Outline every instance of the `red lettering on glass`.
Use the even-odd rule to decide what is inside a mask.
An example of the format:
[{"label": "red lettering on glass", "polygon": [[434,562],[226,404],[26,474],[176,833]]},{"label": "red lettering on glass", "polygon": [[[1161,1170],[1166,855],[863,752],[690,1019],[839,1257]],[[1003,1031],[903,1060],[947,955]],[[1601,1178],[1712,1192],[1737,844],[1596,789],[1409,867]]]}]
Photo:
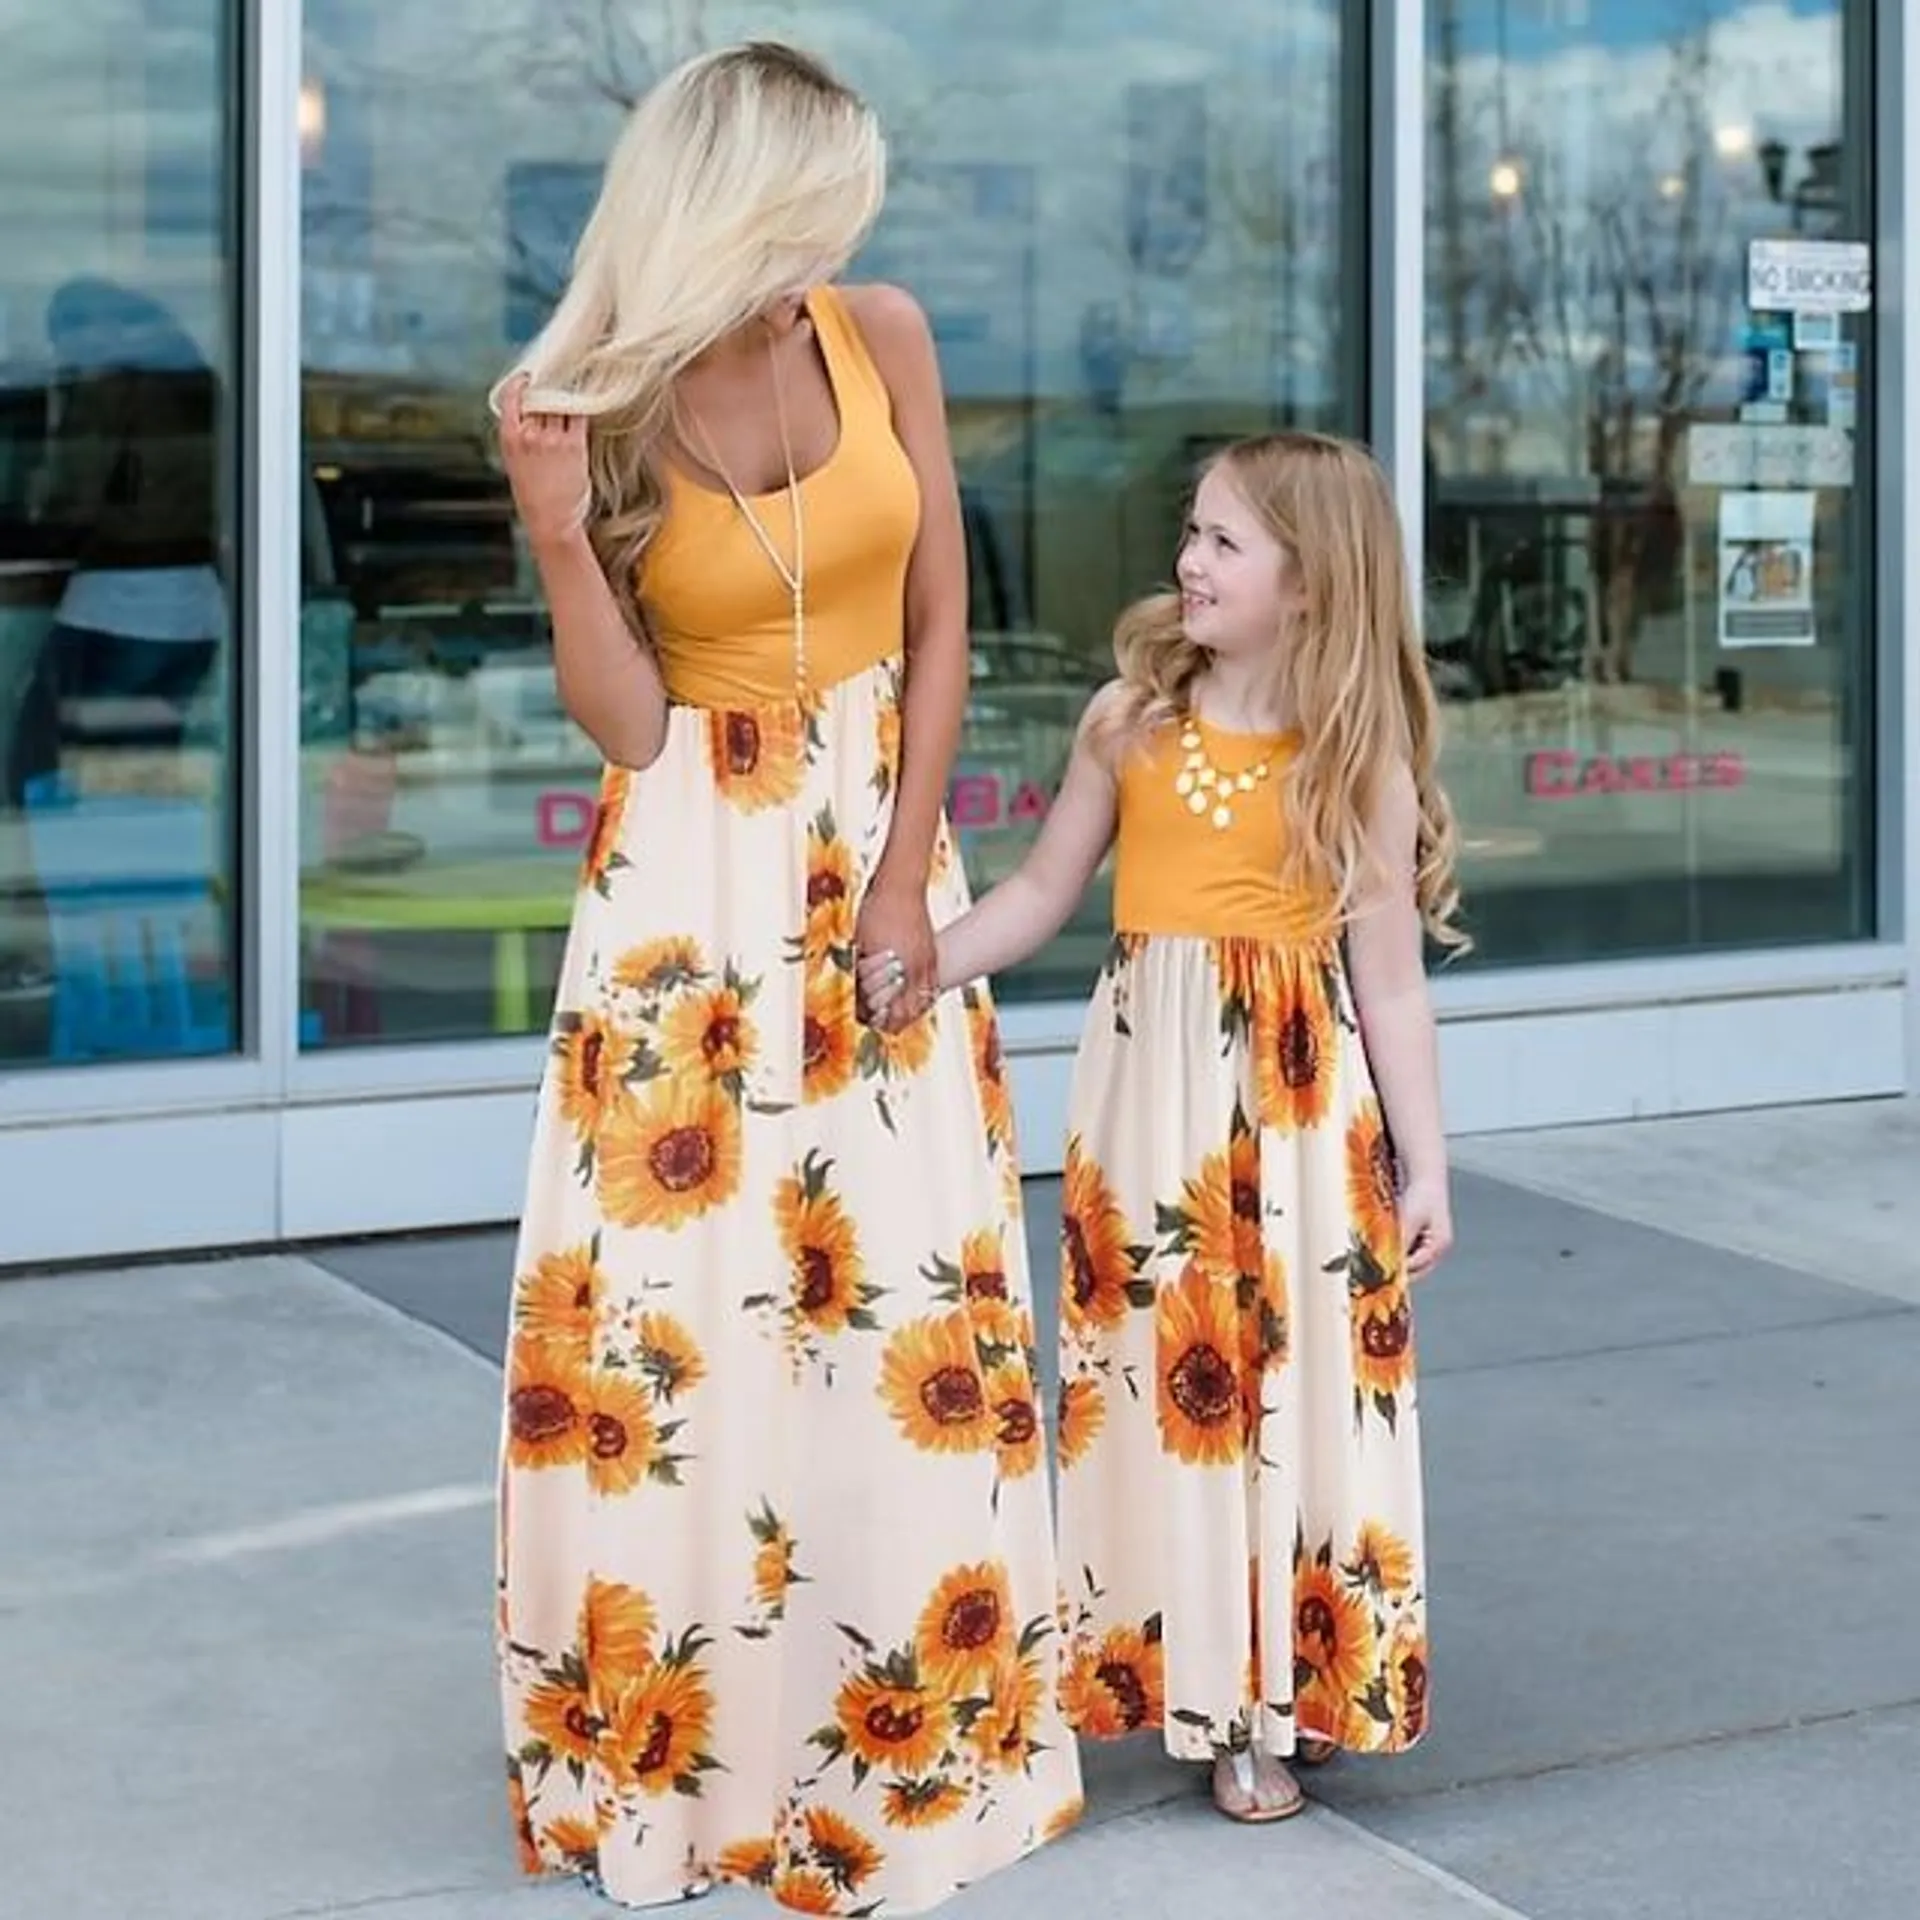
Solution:
[{"label": "red lettering on glass", "polygon": [[564,848],[584,845],[591,837],[595,815],[595,802],[590,796],[569,791],[550,791],[537,796],[535,804],[535,834],[537,843],[543,847]]},{"label": "red lettering on glass", "polygon": [[1527,758],[1525,773],[1525,790],[1531,798],[1564,798],[1576,791],[1571,779],[1578,764],[1575,754],[1564,750],[1537,751]]},{"label": "red lettering on glass", "polygon": [[1008,811],[1009,820],[1016,823],[1043,820],[1049,809],[1050,797],[1046,790],[1034,782],[1029,781],[1022,783],[1015,793]]},{"label": "red lettering on glass", "polygon": [[961,828],[980,828],[998,824],[1002,804],[1000,782],[990,775],[964,775],[953,780],[950,791],[950,812],[954,824]]},{"label": "red lettering on glass", "polygon": [[1584,759],[1567,750],[1541,750],[1526,757],[1523,788],[1530,799],[1565,800],[1582,796],[1622,794],[1677,794],[1701,788],[1734,789],[1745,785],[1746,773],[1741,754],[1730,751],[1710,755],[1676,754],[1664,757],[1594,755]]}]

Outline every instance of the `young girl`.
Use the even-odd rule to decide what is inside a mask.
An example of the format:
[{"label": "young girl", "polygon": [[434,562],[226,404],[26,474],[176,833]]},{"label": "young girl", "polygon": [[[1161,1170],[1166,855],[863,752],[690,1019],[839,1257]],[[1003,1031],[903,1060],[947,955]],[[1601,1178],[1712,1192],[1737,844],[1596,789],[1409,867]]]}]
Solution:
[{"label": "young girl", "polygon": [[[1088,708],[1059,799],[1023,867],[939,936],[941,986],[960,984],[1028,956],[1061,928],[1115,838],[1115,940],[1090,1010],[1076,1068],[1065,1162],[1060,1449],[1065,1709],[1081,1735],[1104,1738],[1157,1725],[1172,1756],[1211,1763],[1216,1805],[1242,1822],[1285,1818],[1303,1803],[1285,1760],[1408,1748],[1425,1732],[1427,1680],[1420,1461],[1408,1285],[1448,1251],[1452,1226],[1422,934],[1455,946],[1451,814],[1434,776],[1436,722],[1389,485],[1364,451],[1325,436],[1288,433],[1233,445],[1202,476],[1178,561],[1179,590],[1131,608],[1117,631],[1118,678]],[[863,982],[884,1015],[890,976],[876,961]]]}]

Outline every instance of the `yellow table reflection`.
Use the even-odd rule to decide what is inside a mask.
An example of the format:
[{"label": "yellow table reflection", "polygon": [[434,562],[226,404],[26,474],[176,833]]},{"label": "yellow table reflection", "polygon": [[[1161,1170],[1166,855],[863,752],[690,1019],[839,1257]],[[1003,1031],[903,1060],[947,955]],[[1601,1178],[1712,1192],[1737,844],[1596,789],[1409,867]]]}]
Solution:
[{"label": "yellow table reflection", "polygon": [[515,1035],[535,1029],[535,993],[531,964],[532,935],[567,929],[572,917],[579,874],[577,859],[548,856],[536,859],[493,858],[463,863],[418,863],[382,870],[332,865],[307,871],[301,883],[302,926],[308,932],[491,934],[493,941],[492,986],[494,1032]]}]

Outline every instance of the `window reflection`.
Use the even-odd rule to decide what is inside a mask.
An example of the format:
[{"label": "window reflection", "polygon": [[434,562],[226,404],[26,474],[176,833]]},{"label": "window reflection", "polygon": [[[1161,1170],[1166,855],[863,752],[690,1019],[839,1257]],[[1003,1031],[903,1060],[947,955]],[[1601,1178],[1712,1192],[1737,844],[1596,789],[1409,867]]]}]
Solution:
[{"label": "window reflection", "polygon": [[[0,94],[0,170],[9,182],[0,222],[0,762],[0,1062],[78,1062],[219,1052],[235,1042],[229,840],[230,291],[224,194],[228,163],[226,16],[216,0],[102,0],[11,34]],[[112,57],[128,44],[144,47],[138,63]]]},{"label": "window reflection", "polygon": [[[588,7],[491,0],[449,74],[440,11],[421,0],[307,0],[304,430],[309,528],[303,651],[304,998],[321,1045],[535,1031],[545,1018],[597,773],[593,749],[557,709],[544,624],[494,463],[480,395],[553,300],[625,101],[689,51],[766,26],[747,8]],[[816,46],[877,101],[893,133],[890,207],[854,277],[900,279],[926,304],[941,347],[969,543],[975,679],[951,807],[976,885],[1010,870],[1043,817],[1086,695],[1110,671],[1110,622],[1121,603],[1165,574],[1193,465],[1216,440],[1281,422],[1353,429],[1357,379],[1348,351],[1353,205],[1342,182],[1343,0],[1272,0],[1204,42],[1165,0],[1033,9],[990,4],[800,10],[785,31]],[[1057,947],[1003,985],[1011,998],[1079,993],[1103,949],[1107,902],[1097,890]]]},{"label": "window reflection", "polygon": [[[1868,471],[1856,448],[1867,316],[1749,307],[1749,249],[1756,240],[1827,241],[1864,232],[1866,128],[1847,89],[1849,37],[1864,30],[1864,8],[1673,0],[1633,9],[1436,0],[1430,5],[1427,404],[1429,635],[1439,683],[1451,702],[1448,777],[1464,818],[1466,891],[1482,964],[1848,937],[1868,931],[1865,836]],[[1778,617],[1740,617],[1743,584],[1770,583]]]}]

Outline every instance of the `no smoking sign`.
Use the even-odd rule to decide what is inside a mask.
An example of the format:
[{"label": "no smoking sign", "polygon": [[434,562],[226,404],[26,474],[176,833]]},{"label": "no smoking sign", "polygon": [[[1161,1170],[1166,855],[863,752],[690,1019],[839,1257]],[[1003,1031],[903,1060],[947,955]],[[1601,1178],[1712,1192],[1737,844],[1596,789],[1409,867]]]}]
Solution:
[{"label": "no smoking sign", "polygon": [[1872,308],[1872,251],[1866,243],[1804,240],[1753,240],[1749,245],[1747,303],[1751,311],[1764,313],[1865,312]]}]

